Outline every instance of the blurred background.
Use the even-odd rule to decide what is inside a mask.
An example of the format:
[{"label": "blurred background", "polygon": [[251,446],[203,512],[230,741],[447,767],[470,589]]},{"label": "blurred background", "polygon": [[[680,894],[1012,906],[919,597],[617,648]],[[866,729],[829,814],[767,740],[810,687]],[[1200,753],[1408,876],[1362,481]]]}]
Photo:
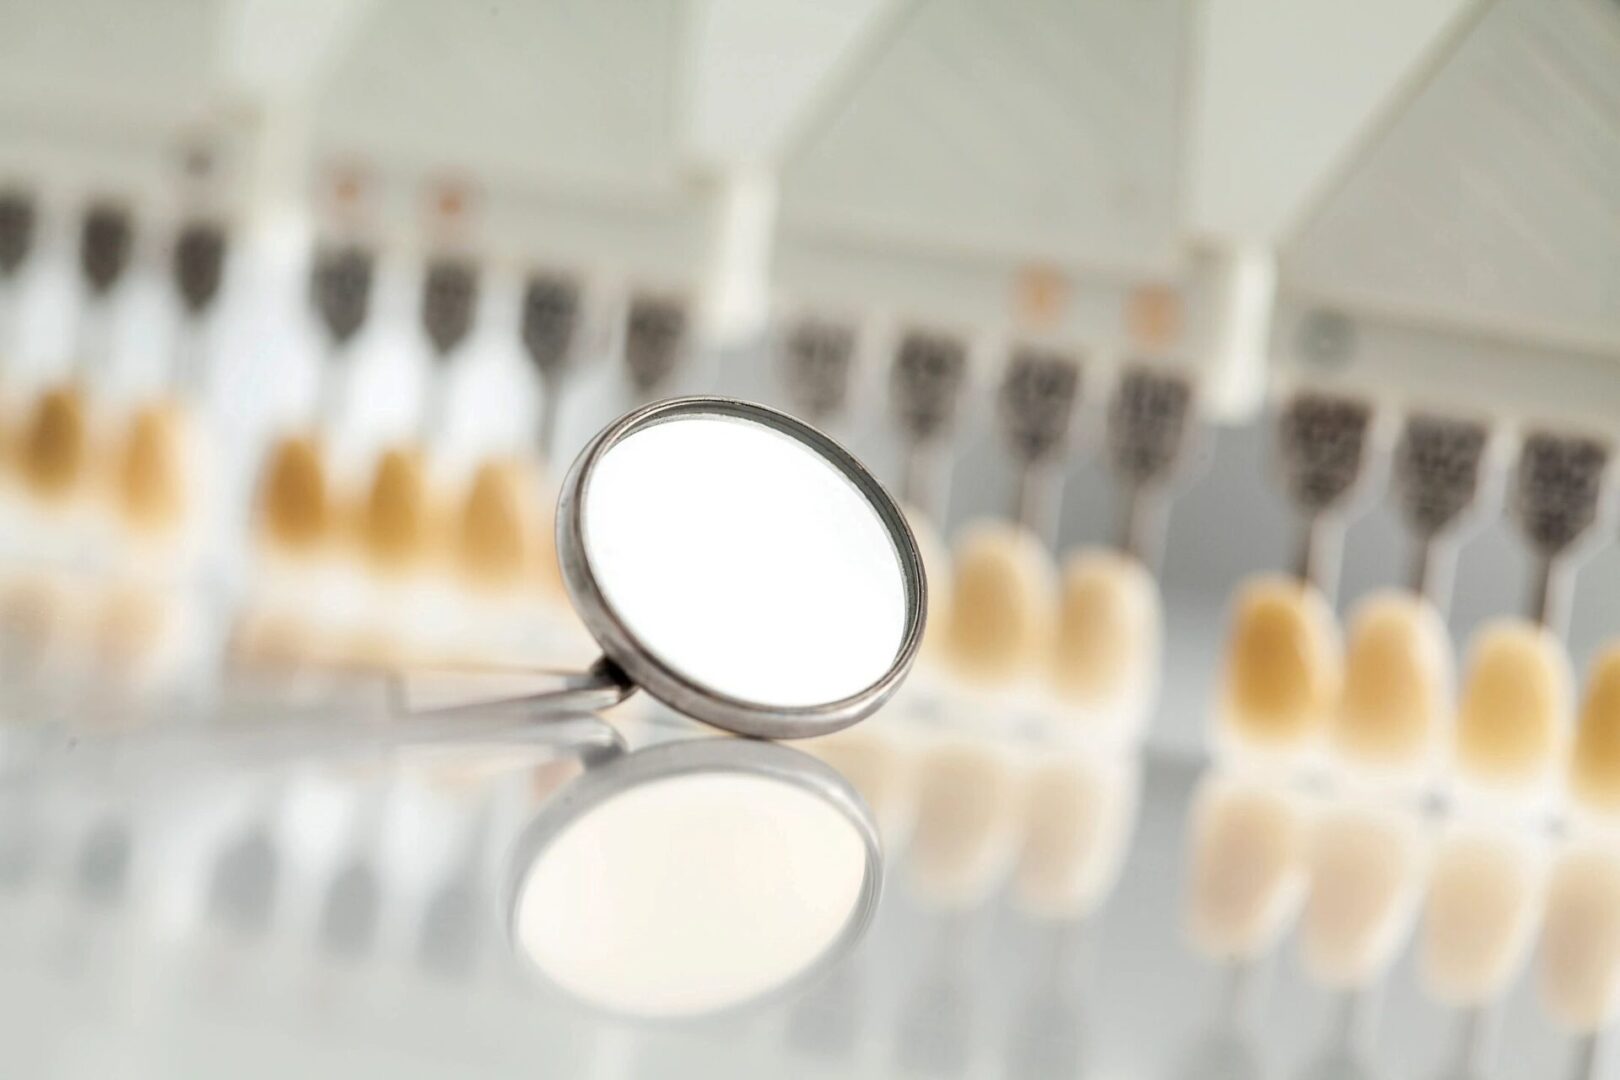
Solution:
[{"label": "blurred background", "polygon": [[[10,1076],[546,1075],[1471,1076],[1600,1075],[1620,993],[1620,595],[1609,461],[1620,401],[1620,8],[1611,0],[645,0],[0,0],[0,905],[0,1061]],[[860,790],[884,839],[886,891],[871,933],[818,980],[739,1015],[680,1024],[604,1018],[514,971],[495,899],[514,833],[597,768],[595,735],[513,750],[468,736],[437,756],[390,750],[377,670],[573,668],[597,655],[563,593],[550,533],[557,481],[591,434],[635,403],[700,391],[758,399],[809,419],[849,445],[907,506],[930,567],[930,640],[903,697],[861,727],[806,746]],[[606,715],[620,750],[701,735],[643,696]],[[232,739],[318,717],[286,746]]]}]

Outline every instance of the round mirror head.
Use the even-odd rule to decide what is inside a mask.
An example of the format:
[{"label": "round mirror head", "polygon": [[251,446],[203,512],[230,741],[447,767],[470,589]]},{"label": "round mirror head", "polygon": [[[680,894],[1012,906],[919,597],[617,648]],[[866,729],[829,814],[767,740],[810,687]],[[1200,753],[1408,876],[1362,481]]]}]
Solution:
[{"label": "round mirror head", "polygon": [[578,1001],[611,1014],[648,1019],[688,1019],[755,1003],[837,962],[861,939],[875,907],[883,877],[880,849],[870,814],[845,780],[828,766],[797,751],[772,743],[717,738],[668,743],[634,753],[588,772],[547,804],[516,841],[505,890],[513,948],[550,984]]},{"label": "round mirror head", "polygon": [[563,486],[558,509],[558,551],[572,603],[607,655],[634,682],[678,712],[739,734],[768,738],[804,738],[836,730],[868,716],[898,688],[916,655],[926,615],[926,587],[920,556],[902,512],[874,478],[842,447],[809,425],[763,406],[721,398],[684,398],[655,403],[627,414],[602,431],[576,460]]}]

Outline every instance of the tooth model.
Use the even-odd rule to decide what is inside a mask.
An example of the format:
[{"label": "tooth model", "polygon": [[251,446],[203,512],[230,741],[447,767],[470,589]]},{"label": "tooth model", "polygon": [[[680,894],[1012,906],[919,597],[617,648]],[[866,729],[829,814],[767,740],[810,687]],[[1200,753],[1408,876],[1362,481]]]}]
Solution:
[{"label": "tooth model", "polygon": [[76,386],[65,386],[47,391],[38,400],[21,433],[17,450],[19,471],[28,490],[37,498],[47,502],[59,502],[78,490],[85,479],[89,456],[86,405]]},{"label": "tooth model", "polygon": [[1591,663],[1577,728],[1570,768],[1570,794],[1580,808],[1600,818],[1611,819],[1620,811],[1620,645],[1610,643]]},{"label": "tooth model", "polygon": [[138,409],[130,420],[125,439],[116,459],[115,500],[121,518],[135,531],[148,535],[172,533],[182,522],[187,509],[186,486],[187,447],[182,415],[175,406],[161,404]]},{"label": "tooth model", "polygon": [[1003,685],[1038,672],[1049,650],[1056,621],[1057,578],[1045,545],[1019,525],[985,519],[965,527],[955,547],[950,619],[942,644],[944,657],[955,672],[966,680],[984,685]]},{"label": "tooth model", "polygon": [[1514,515],[1537,560],[1528,619],[1501,619],[1486,625],[1471,644],[1457,720],[1454,751],[1457,767],[1472,787],[1523,794],[1541,793],[1563,767],[1573,692],[1570,661],[1560,636],[1567,616],[1571,552],[1595,521],[1608,459],[1607,445],[1596,439],[1539,432],[1527,437],[1521,450],[1513,503]]},{"label": "tooth model", "polygon": [[409,448],[395,448],[384,452],[378,461],[367,497],[360,510],[359,529],[363,549],[373,567],[384,572],[400,572],[418,564],[430,544],[430,510],[423,465],[419,453]]},{"label": "tooth model", "polygon": [[308,437],[286,437],[273,447],[264,473],[259,496],[259,512],[263,527],[272,545],[285,553],[303,555],[313,551],[331,536],[333,511],[326,470],[319,443]]},{"label": "tooth model", "polygon": [[1079,387],[1079,368],[1074,358],[1063,352],[1021,346],[1011,358],[997,399],[1002,432],[1019,465],[1015,522],[978,522],[966,529],[958,545],[948,657],[957,671],[970,680],[986,683],[1010,682],[1028,674],[1043,672],[1049,657],[1056,620],[1056,571],[1044,537],[1054,525],[1058,475],[1055,464],[1066,441]]},{"label": "tooth model", "polygon": [[1285,575],[1254,579],[1241,588],[1234,604],[1219,701],[1219,720],[1224,730],[1240,743],[1268,749],[1293,749],[1309,743],[1326,726],[1338,704],[1342,673],[1339,635],[1333,613],[1322,593],[1309,583]]},{"label": "tooth model", "polygon": [[540,563],[548,548],[545,542],[545,517],[537,501],[538,482],[531,469],[518,460],[491,460],[480,465],[471,482],[459,516],[455,552],[458,566],[464,578],[478,588],[495,592],[518,588],[546,572]]},{"label": "tooth model", "polygon": [[1119,539],[1114,549],[1081,549],[1070,554],[1063,564],[1061,608],[1051,673],[1053,687],[1062,698],[1097,715],[1122,718],[1125,728],[1134,730],[1146,715],[1158,681],[1163,605],[1152,567],[1156,564],[1168,487],[1183,453],[1186,427],[1192,410],[1190,385],[1179,376],[1136,366],[1121,375],[1108,411],[1107,434],[1110,467],[1123,494]]},{"label": "tooth model", "polygon": [[1454,687],[1452,646],[1443,615],[1458,524],[1476,499],[1488,433],[1482,424],[1422,414],[1409,417],[1395,455],[1393,475],[1398,504],[1415,548],[1409,590],[1381,590],[1358,604],[1349,621],[1343,696],[1330,728],[1331,745],[1340,762],[1383,773],[1421,774],[1433,760],[1452,718]]},{"label": "tooth model", "polygon": [[1323,732],[1337,708],[1342,681],[1342,659],[1336,622],[1329,599],[1337,578],[1338,533],[1343,510],[1364,469],[1371,411],[1363,402],[1314,394],[1298,394],[1284,409],[1279,426],[1278,451],[1286,490],[1301,519],[1301,539],[1293,577],[1262,577],[1240,589],[1230,622],[1229,641],[1217,715],[1228,742],[1269,751],[1296,751],[1313,743]]}]

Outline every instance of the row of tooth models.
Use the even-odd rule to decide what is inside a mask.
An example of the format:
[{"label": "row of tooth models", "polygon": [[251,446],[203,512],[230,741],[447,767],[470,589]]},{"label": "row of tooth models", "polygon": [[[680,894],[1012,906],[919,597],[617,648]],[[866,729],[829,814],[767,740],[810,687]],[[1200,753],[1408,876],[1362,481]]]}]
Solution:
[{"label": "row of tooth models", "polygon": [[[1526,441],[1518,468],[1515,504],[1522,525],[1542,560],[1531,618],[1498,618],[1482,628],[1468,647],[1458,693],[1450,637],[1439,606],[1416,576],[1413,588],[1377,590],[1354,606],[1343,638],[1325,591],[1302,574],[1265,576],[1242,585],[1232,605],[1226,662],[1216,701],[1217,743],[1231,756],[1309,764],[1324,756],[1344,781],[1419,789],[1435,780],[1442,758],[1464,802],[1501,801],[1535,809],[1567,775],[1570,792],[1585,811],[1620,801],[1620,772],[1615,765],[1612,653],[1595,660],[1578,729],[1574,721],[1574,678],[1566,649],[1553,625],[1553,599],[1564,568],[1559,561],[1594,521],[1605,457],[1589,457],[1582,437],[1538,435]],[[1583,461],[1580,484],[1545,485],[1546,462],[1553,459],[1567,478],[1571,461]],[[1396,472],[1398,492],[1423,481],[1413,471],[1410,431]],[[1556,511],[1564,523],[1553,529],[1542,524]],[[1569,730],[1577,728],[1571,757]]]},{"label": "row of tooth models", "polygon": [[[1541,560],[1533,619],[1501,619],[1482,628],[1469,649],[1460,695],[1454,694],[1450,637],[1434,598],[1432,540],[1472,501],[1484,436],[1465,425],[1413,418],[1397,454],[1396,485],[1421,548],[1411,589],[1376,592],[1355,607],[1343,645],[1331,604],[1310,575],[1330,578],[1308,551],[1297,576],[1263,578],[1241,587],[1234,604],[1226,666],[1216,704],[1220,761],[1193,807],[1189,919],[1193,941],[1209,955],[1249,968],[1264,957],[1298,915],[1303,962],[1311,978],[1359,1003],[1384,977],[1420,918],[1420,972],[1430,996],[1463,1012],[1458,1068],[1479,1070],[1489,1045],[1490,1015],[1524,965],[1539,931],[1541,998],[1554,1019],[1589,1041],[1620,1012],[1620,855],[1612,847],[1619,776],[1614,748],[1620,725],[1620,650],[1607,649],[1593,662],[1571,747],[1574,681],[1566,651],[1553,628],[1561,558],[1594,520],[1606,455],[1583,437],[1534,434],[1522,446],[1514,504],[1523,530]],[[1336,455],[1283,446],[1290,477],[1324,465],[1344,476],[1301,484],[1306,491],[1334,491],[1332,500],[1295,502],[1316,513],[1342,499],[1361,463],[1360,449],[1345,453],[1345,402],[1291,404],[1283,428],[1307,415],[1314,438],[1339,444]],[[1554,833],[1546,815],[1561,778],[1569,814],[1563,830]],[[1443,803],[1433,799],[1439,761],[1448,761]],[[1469,468],[1458,470],[1458,448],[1466,443]]]}]

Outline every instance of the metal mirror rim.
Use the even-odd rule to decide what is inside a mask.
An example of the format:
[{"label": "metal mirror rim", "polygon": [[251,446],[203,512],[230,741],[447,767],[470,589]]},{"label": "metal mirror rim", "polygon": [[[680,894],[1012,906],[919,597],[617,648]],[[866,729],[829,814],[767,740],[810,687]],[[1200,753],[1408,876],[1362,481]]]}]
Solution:
[{"label": "metal mirror rim", "polygon": [[[883,886],[883,847],[870,810],[844,776],[828,764],[800,750],[769,742],[747,741],[717,736],[666,742],[614,758],[588,770],[555,795],[520,832],[513,843],[498,893],[508,941],[520,964],[538,975],[546,987],[572,1002],[609,1015],[633,1016],[640,1022],[678,1022],[742,1012],[784,997],[828,971],[862,939],[876,914]],[[707,773],[765,777],[789,784],[824,801],[855,829],[864,849],[863,881],[847,922],[810,963],[780,983],[742,1001],[691,1014],[651,1015],[624,1013],[597,1002],[582,999],[560,987],[522,948],[518,920],[526,874],[556,839],[595,808],[631,790],[659,781]]]},{"label": "metal mirror rim", "polygon": [[[658,401],[627,413],[599,433],[576,458],[562,486],[557,508],[556,543],[563,579],[577,613],[609,659],[634,683],[675,711],[733,733],[761,738],[792,739],[826,734],[854,724],[873,713],[893,695],[911,667],[920,646],[926,618],[926,584],[920,552],[902,511],[883,487],[857,459],[835,441],[807,423],[764,405],[723,397],[695,396]],[[886,673],[871,685],[843,699],[811,706],[775,706],[734,697],[671,667],[641,641],[617,614],[598,584],[584,538],[583,509],[595,469],[608,450],[636,432],[661,423],[702,416],[737,419],[771,428],[807,446],[841,472],[879,515],[900,562],[906,595],[906,622],[900,648]]]}]

